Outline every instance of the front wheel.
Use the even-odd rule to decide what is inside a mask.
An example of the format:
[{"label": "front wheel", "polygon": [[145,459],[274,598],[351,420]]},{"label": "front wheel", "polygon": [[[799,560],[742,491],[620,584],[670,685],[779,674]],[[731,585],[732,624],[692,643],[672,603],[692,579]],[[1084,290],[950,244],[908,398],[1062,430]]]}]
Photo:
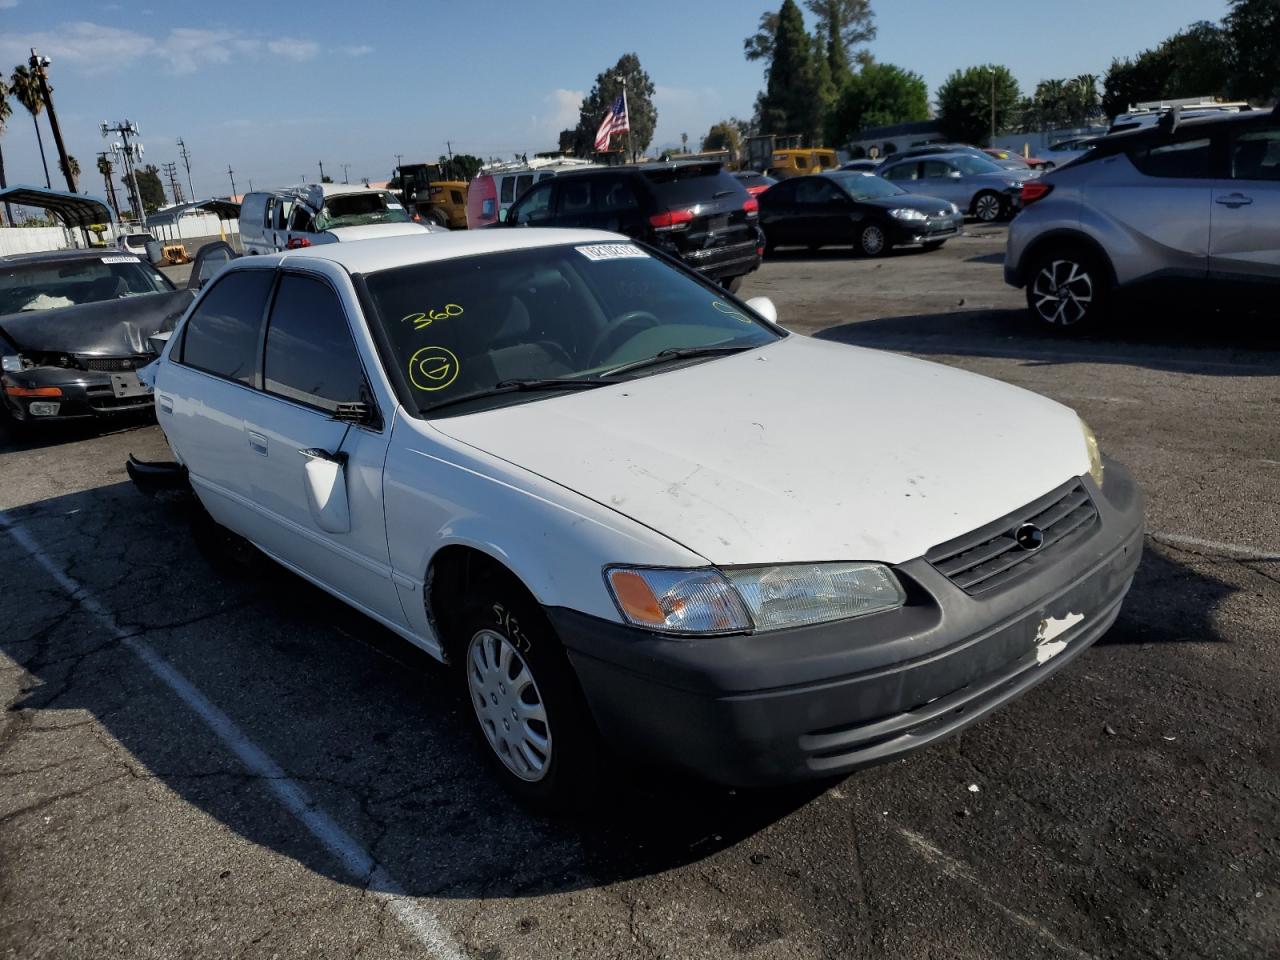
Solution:
[{"label": "front wheel", "polygon": [[985,223],[991,223],[997,221],[1004,214],[1005,206],[1003,199],[994,192],[986,191],[978,195],[973,202],[973,213],[978,220]]},{"label": "front wheel", "polygon": [[465,690],[472,707],[478,733],[503,785],[524,802],[547,811],[565,811],[585,808],[598,789],[599,745],[596,729],[563,648],[545,616],[522,592],[498,580],[480,586],[461,622],[454,649],[465,677]]},{"label": "front wheel", "polygon": [[890,247],[885,230],[880,224],[870,223],[863,226],[858,232],[858,248],[863,255],[870,257],[876,257],[885,253]]},{"label": "front wheel", "polygon": [[1029,309],[1037,320],[1057,330],[1075,332],[1095,324],[1104,315],[1109,292],[1109,279],[1095,257],[1084,251],[1067,248],[1049,251],[1036,257],[1029,272],[1026,294]]}]

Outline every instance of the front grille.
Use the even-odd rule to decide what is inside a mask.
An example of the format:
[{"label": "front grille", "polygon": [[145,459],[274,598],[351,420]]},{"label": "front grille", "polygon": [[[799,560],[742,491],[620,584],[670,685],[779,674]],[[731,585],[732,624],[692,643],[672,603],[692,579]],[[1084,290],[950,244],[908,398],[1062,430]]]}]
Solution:
[{"label": "front grille", "polygon": [[[1075,479],[1017,511],[966,535],[936,546],[927,552],[925,558],[935,569],[969,594],[977,594],[994,589],[1053,556],[1067,539],[1083,535],[1093,528],[1098,519],[1097,510],[1080,480]],[[1043,542],[1038,549],[1028,550],[1019,545],[1013,535],[1023,524],[1033,524],[1043,532]]]},{"label": "front grille", "polygon": [[77,360],[82,369],[103,372],[122,372],[135,370],[149,363],[154,357],[139,355],[123,357],[96,357],[78,356]]}]

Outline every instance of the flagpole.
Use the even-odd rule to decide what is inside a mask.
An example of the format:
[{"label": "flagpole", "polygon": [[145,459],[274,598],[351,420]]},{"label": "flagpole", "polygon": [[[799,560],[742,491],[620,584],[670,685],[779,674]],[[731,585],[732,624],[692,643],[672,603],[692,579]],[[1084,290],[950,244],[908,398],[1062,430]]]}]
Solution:
[{"label": "flagpole", "polygon": [[626,132],[627,140],[627,154],[630,163],[635,161],[634,153],[632,147],[629,107],[627,96],[627,85],[628,79],[625,74],[619,74],[614,76],[623,83],[623,103],[624,115],[627,120],[627,128]]}]

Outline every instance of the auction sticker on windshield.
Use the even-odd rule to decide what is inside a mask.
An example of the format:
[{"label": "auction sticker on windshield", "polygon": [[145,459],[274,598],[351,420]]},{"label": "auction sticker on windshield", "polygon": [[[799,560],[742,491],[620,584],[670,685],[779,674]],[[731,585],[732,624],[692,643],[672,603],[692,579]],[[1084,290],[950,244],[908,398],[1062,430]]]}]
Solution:
[{"label": "auction sticker on windshield", "polygon": [[103,256],[100,261],[108,264],[117,263],[140,263],[139,258],[134,256]]},{"label": "auction sticker on windshield", "polygon": [[580,246],[575,248],[580,254],[593,261],[600,261],[633,258],[648,258],[648,254],[633,244],[619,243],[599,244]]}]

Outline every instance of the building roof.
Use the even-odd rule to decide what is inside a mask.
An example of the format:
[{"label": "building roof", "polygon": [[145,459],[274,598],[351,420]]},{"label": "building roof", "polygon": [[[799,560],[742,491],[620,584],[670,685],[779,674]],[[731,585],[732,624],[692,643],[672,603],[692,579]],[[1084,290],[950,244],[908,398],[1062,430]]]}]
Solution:
[{"label": "building roof", "polygon": [[0,191],[0,201],[25,206],[33,206],[51,211],[68,227],[87,227],[94,224],[111,223],[114,217],[106,202],[94,197],[25,185],[17,185]]}]

